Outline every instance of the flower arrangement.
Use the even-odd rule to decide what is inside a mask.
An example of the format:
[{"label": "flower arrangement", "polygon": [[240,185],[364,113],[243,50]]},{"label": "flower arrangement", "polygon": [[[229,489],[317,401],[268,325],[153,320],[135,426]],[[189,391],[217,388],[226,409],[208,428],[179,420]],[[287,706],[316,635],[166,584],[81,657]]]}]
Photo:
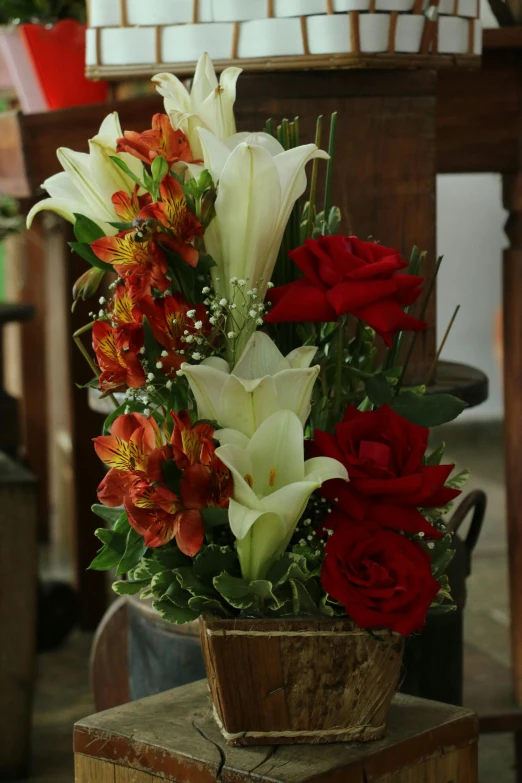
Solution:
[{"label": "flower arrangement", "polygon": [[[207,612],[221,618],[347,618],[376,636],[384,629],[405,636],[422,629],[428,612],[452,608],[445,571],[452,556],[451,537],[444,532],[443,514],[459,493],[466,473],[450,478],[454,466],[441,464],[444,448],[428,451],[429,428],[455,418],[465,405],[449,395],[427,396],[425,386],[408,387],[407,367],[433,285],[424,286],[423,255],[415,247],[409,260],[385,245],[340,234],[340,213],[331,203],[336,115],[331,118],[329,153],[320,150],[323,119],[319,119],[316,143],[300,145],[298,120],[252,133],[236,133],[233,107],[239,69],[227,68],[218,82],[210,59],[200,58],[190,94],[176,77],[162,73],[153,79],[165,100],[165,114],[154,115],[151,130],[122,132],[117,115],[108,115],[86,153],[58,149],[63,171],[43,183],[50,196],[30,211],[53,210],[74,224],[76,239],[70,246],[90,265],[73,290],[75,303],[99,295],[88,325],[74,336],[96,375],[91,384],[115,404],[93,446],[107,469],[93,511],[107,524],[95,532],[103,545],[90,568],[116,571],[115,592],[153,599],[154,608],[171,623],[186,623]],[[316,203],[321,160],[327,162],[324,206]],[[80,339],[90,332],[94,359]],[[305,169],[313,161],[308,198]]]}]

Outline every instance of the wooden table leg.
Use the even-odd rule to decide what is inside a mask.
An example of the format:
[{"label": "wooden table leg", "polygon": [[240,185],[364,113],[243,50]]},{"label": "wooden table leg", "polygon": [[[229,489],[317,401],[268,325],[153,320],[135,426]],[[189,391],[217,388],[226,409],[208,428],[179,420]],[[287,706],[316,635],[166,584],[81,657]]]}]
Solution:
[{"label": "wooden table leg", "polygon": [[[77,387],[90,381],[93,374],[72,338],[72,334],[90,320],[88,314],[92,308],[96,309],[96,298],[79,304],[74,313],[71,313],[72,289],[75,280],[86,271],[85,261],[72,253],[66,243],[74,239],[71,226],[64,225],[63,260],[66,271],[66,289],[64,293],[67,302],[68,320],[70,375],[68,382],[71,393],[72,455],[75,497],[75,520],[74,553],[76,581],[80,599],[80,618],[83,629],[94,630],[102,618],[107,605],[107,592],[106,573],[87,570],[99,547],[99,540],[93,535],[100,521],[91,511],[92,504],[96,502],[96,489],[104,474],[103,466],[94,451],[92,439],[101,433],[102,418],[88,408],[88,390]],[[88,334],[84,343],[90,351]]]},{"label": "wooden table leg", "polygon": [[522,439],[521,435],[522,415],[522,171],[504,177],[504,205],[510,214],[505,229],[511,246],[504,251],[503,270],[504,294],[504,383],[505,405],[505,436],[507,515],[511,618],[512,664],[514,691],[517,702],[522,705]]}]

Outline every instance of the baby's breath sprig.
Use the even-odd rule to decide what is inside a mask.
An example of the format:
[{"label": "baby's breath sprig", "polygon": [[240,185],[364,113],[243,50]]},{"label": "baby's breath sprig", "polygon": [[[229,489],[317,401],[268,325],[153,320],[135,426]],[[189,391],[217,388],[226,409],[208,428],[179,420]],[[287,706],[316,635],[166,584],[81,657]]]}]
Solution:
[{"label": "baby's breath sprig", "polygon": [[[242,342],[244,335],[254,329],[263,325],[267,307],[259,293],[259,290],[263,284],[263,279],[259,280],[256,285],[250,287],[249,280],[233,277],[229,280],[232,287],[232,296],[230,300],[215,293],[209,286],[203,287],[203,293],[206,297],[204,303],[208,308],[209,320],[214,329],[214,336],[221,335],[223,339],[222,344],[222,351],[232,358],[232,363],[235,362],[237,348]],[[216,285],[220,282],[220,278],[215,278]],[[270,283],[268,287],[272,287]]]}]

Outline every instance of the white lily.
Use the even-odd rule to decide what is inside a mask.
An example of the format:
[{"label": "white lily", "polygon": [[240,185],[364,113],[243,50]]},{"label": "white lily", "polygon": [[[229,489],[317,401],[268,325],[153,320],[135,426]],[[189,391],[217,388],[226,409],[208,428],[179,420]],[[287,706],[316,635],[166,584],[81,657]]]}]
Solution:
[{"label": "white lily", "polygon": [[229,508],[229,523],[237,541],[237,550],[243,577],[247,582],[265,578],[273,564],[285,551],[312,493],[330,479],[349,480],[345,467],[334,458],[320,457],[305,461],[303,427],[297,416],[289,410],[283,410],[274,414],[264,421],[245,446],[230,444],[218,447],[216,454],[231,472],[233,479],[233,493]]},{"label": "white lily", "polygon": [[315,158],[327,159],[329,155],[312,144],[301,146],[285,151],[279,142],[266,133],[249,134],[240,133],[223,142],[206,130],[200,129],[205,164],[217,186],[216,214],[205,233],[205,247],[216,263],[212,270],[215,289],[219,295],[236,304],[241,314],[245,307],[237,289],[230,281],[235,278],[248,280],[251,287],[257,287],[260,298],[264,298],[275,264],[285,229],[296,201],[305,192],[307,180],[304,169],[307,163]]},{"label": "white lily", "polygon": [[130,169],[140,179],[143,173],[143,167],[140,161],[129,154],[116,152],[117,139],[123,136],[117,113],[113,112],[104,119],[97,135],[89,141],[89,153],[76,152],[67,148],[58,148],[57,157],[64,170],[46,180],[42,186],[49,193],[50,197],[39,202],[32,208],[27,217],[27,226],[30,227],[35,215],[42,210],[54,211],[70,222],[75,223],[74,213],[80,213],[96,222],[109,236],[118,230],[107,224],[118,220],[111,199],[115,192],[123,190],[130,194],[136,184],[109,157],[115,155],[126,163]]},{"label": "white lily", "polygon": [[218,82],[211,58],[205,52],[199,60],[195,73],[190,93],[175,75],[168,73],[159,73],[152,78],[158,92],[164,97],[164,106],[174,128],[182,130],[188,137],[195,160],[202,158],[202,150],[197,128],[205,128],[215,134],[219,139],[224,140],[236,133],[236,127],[234,113],[234,105],[236,97],[236,83],[242,69],[231,67],[224,70]]},{"label": "white lily", "polygon": [[285,409],[293,412],[304,426],[310,412],[310,402],[313,386],[319,372],[319,366],[309,367],[317,350],[314,346],[298,348],[284,357],[271,339],[263,332],[255,332],[251,337],[240,360],[231,372],[228,363],[223,360],[209,359],[198,365],[183,364],[182,369],[187,378],[197,403],[199,418],[216,421],[223,428],[241,432],[250,438],[264,420],[276,412]]}]

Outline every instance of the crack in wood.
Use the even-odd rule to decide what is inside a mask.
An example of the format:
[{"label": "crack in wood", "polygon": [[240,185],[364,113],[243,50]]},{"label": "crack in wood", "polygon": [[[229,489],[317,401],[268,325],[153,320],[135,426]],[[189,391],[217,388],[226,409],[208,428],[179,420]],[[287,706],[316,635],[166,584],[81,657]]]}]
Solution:
[{"label": "crack in wood", "polygon": [[226,756],[225,752],[222,747],[205,733],[196,723],[194,719],[192,721],[192,725],[196,731],[200,734],[200,736],[212,744],[218,751],[220,758],[220,762],[217,770],[215,774],[216,780],[220,782],[223,768],[226,762]]},{"label": "crack in wood", "polygon": [[257,769],[263,765],[268,761],[273,758],[277,751],[280,746],[272,746],[265,757],[257,764],[250,770],[250,774],[253,774]]}]

